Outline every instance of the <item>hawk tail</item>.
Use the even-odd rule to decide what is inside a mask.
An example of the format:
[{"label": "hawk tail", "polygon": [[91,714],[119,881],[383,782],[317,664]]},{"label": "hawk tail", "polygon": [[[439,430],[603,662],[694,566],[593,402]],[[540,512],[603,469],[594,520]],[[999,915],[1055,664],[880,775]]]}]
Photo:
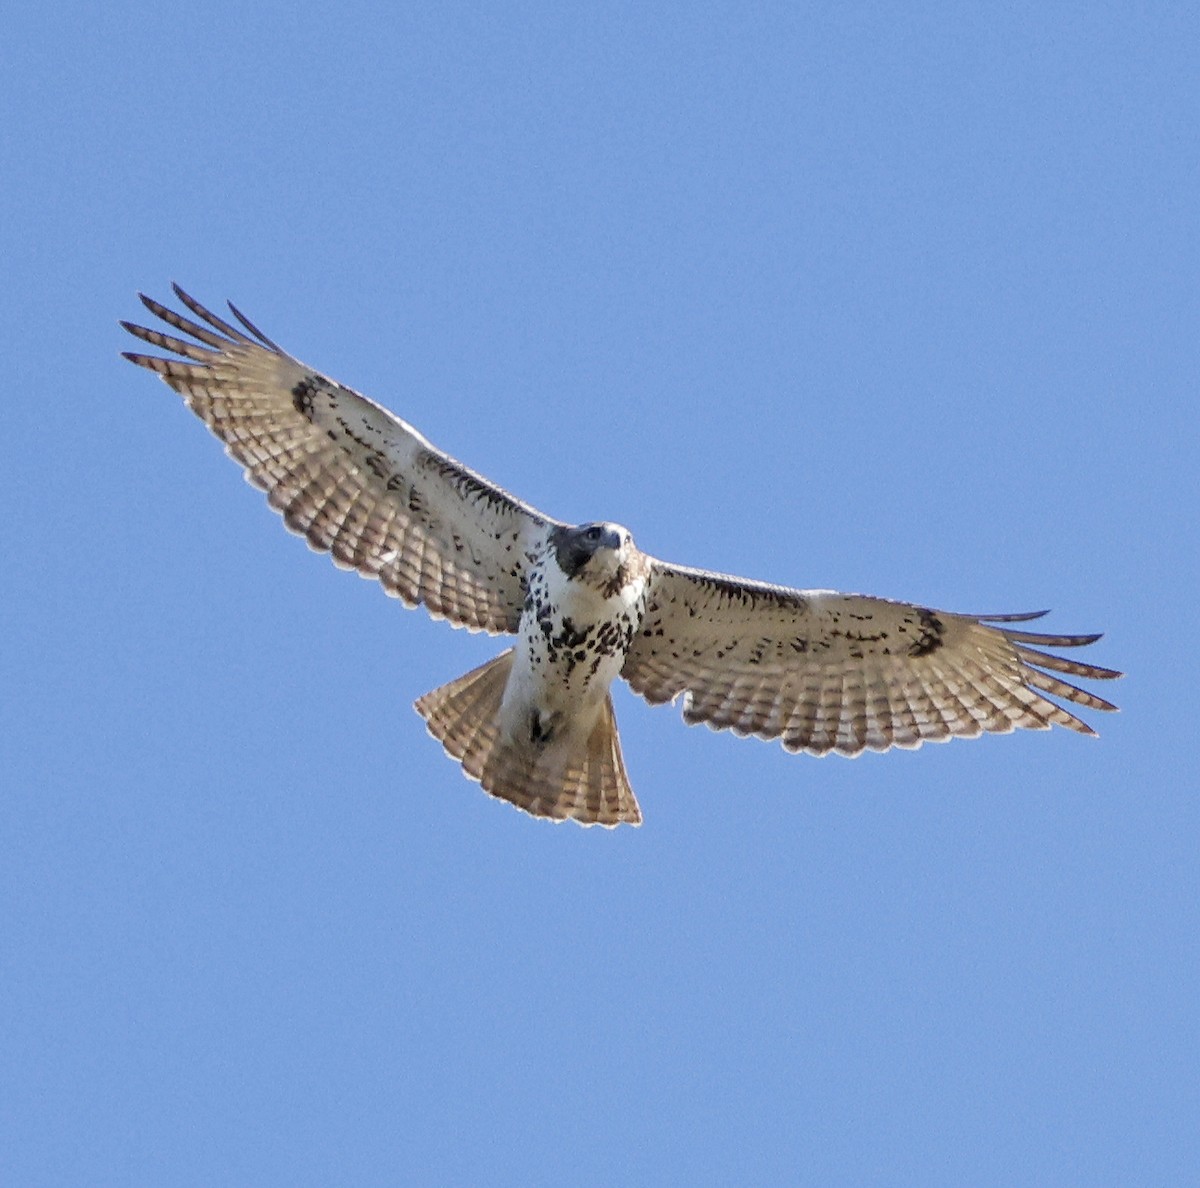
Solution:
[{"label": "hawk tail", "polygon": [[465,774],[492,796],[506,800],[531,815],[556,820],[572,819],[584,825],[641,824],[642,817],[624,767],[611,698],[607,697],[589,734],[582,740],[543,746],[506,736],[500,725],[500,709],[514,658],[511,650],[418,699],[414,707],[450,756],[460,761]]}]

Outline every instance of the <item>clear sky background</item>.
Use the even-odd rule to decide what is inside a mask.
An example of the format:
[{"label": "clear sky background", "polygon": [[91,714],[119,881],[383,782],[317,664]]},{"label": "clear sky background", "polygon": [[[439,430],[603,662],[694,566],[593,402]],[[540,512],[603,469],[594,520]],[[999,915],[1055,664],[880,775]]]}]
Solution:
[{"label": "clear sky background", "polygon": [[[1190,4],[368,4],[43,5],[6,7],[0,75],[0,325],[4,343],[2,723],[0,727],[0,1180],[7,1184],[1181,1184],[1198,1180],[1197,393],[1200,365],[1197,6]],[[857,590],[976,612],[1055,608],[1047,630],[1108,632],[1087,658],[1128,671],[1097,742],[1059,731],[820,761],[701,729],[618,691],[617,714],[646,826],[612,833],[536,822],[481,794],[427,736],[410,703],[502,647],[407,611],[291,538],[174,394],[118,358],[138,288],[163,297],[174,279],[213,304],[229,296],[285,348],[393,408],[444,448],[556,517],[621,520],[657,556],[789,584]]]}]

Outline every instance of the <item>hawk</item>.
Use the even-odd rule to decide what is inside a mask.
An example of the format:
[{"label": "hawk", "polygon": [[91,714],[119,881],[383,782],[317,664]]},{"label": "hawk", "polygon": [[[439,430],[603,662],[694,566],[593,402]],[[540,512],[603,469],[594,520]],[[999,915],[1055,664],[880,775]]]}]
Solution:
[{"label": "hawk", "polygon": [[609,521],[570,526],[538,511],[434,447],[417,430],[372,401],[290,357],[230,304],[235,326],[174,286],[176,296],[196,321],[140,294],[145,307],[176,334],[122,321],[131,335],[174,357],[127,352],[125,358],[158,374],[207,425],[291,529],[340,566],[379,582],[387,594],[462,628],[517,637],[499,657],[416,700],[429,731],[485,791],[537,817],[608,826],[642,821],[622,757],[609,687],[619,677],[652,705],[683,699],[683,720],[780,742],[787,751],[843,755],[1057,725],[1088,735],[1094,730],[1050,697],[1093,710],[1114,710],[1112,703],[1063,679],[1109,680],[1120,673],[1044,651],[1092,644],[1099,636],[1031,633],[1023,624],[1045,613],[969,616],[869,596],[789,588],[666,563],[638,550],[628,529]]}]

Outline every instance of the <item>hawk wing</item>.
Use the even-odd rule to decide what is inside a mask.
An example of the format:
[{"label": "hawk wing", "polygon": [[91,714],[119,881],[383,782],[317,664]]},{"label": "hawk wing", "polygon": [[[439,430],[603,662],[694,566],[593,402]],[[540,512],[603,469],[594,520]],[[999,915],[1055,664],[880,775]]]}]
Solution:
[{"label": "hawk wing", "polygon": [[621,673],[634,690],[655,705],[684,694],[684,721],[781,741],[787,750],[850,755],[992,732],[1007,733],[1018,727],[1045,729],[1055,723],[1089,735],[1096,732],[1044,694],[1096,710],[1114,710],[1114,705],[1051,674],[1062,673],[1089,679],[1111,679],[1122,674],[1044,652],[1039,647],[1078,647],[1094,642],[1099,635],[1065,636],[1037,634],[1010,626],[1045,614],[964,616],[867,596],[790,589],[654,562],[650,583],[649,606]]},{"label": "hawk wing", "polygon": [[195,342],[126,322],[121,325],[137,338],[182,357],[178,360],[125,352],[127,359],[160,375],[225,444],[227,453],[244,467],[246,479],[263,490],[290,530],[305,536],[312,549],[330,552],[335,563],[374,580],[409,606],[424,604],[433,616],[474,631],[515,632],[524,600],[523,572],[530,552],[543,543],[548,529],[556,523],[435,448],[414,428],[363,396],[305,366],[279,348],[230,305],[243,330],[228,324],[174,285],[175,294],[203,326],[142,295],[141,300],[154,315]]}]

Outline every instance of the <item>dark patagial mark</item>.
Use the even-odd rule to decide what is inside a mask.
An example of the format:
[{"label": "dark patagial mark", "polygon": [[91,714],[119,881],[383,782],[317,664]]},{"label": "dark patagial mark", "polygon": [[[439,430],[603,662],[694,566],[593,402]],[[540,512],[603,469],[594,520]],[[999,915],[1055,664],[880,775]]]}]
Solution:
[{"label": "dark patagial mark", "polygon": [[919,633],[909,648],[909,655],[916,658],[929,655],[943,646],[944,626],[942,622],[933,611],[926,608],[917,608]]},{"label": "dark patagial mark", "polygon": [[809,600],[797,592],[786,588],[777,588],[764,584],[747,582],[737,578],[726,577],[722,575],[702,575],[692,579],[695,583],[712,591],[728,604],[737,604],[750,608],[760,605],[780,607],[797,614],[806,614],[809,609]]},{"label": "dark patagial mark", "polygon": [[440,477],[448,480],[455,490],[465,498],[477,502],[482,502],[492,507],[512,507],[511,497],[493,486],[489,481],[463,465],[428,451],[423,451],[419,458],[419,466],[436,474]]}]

